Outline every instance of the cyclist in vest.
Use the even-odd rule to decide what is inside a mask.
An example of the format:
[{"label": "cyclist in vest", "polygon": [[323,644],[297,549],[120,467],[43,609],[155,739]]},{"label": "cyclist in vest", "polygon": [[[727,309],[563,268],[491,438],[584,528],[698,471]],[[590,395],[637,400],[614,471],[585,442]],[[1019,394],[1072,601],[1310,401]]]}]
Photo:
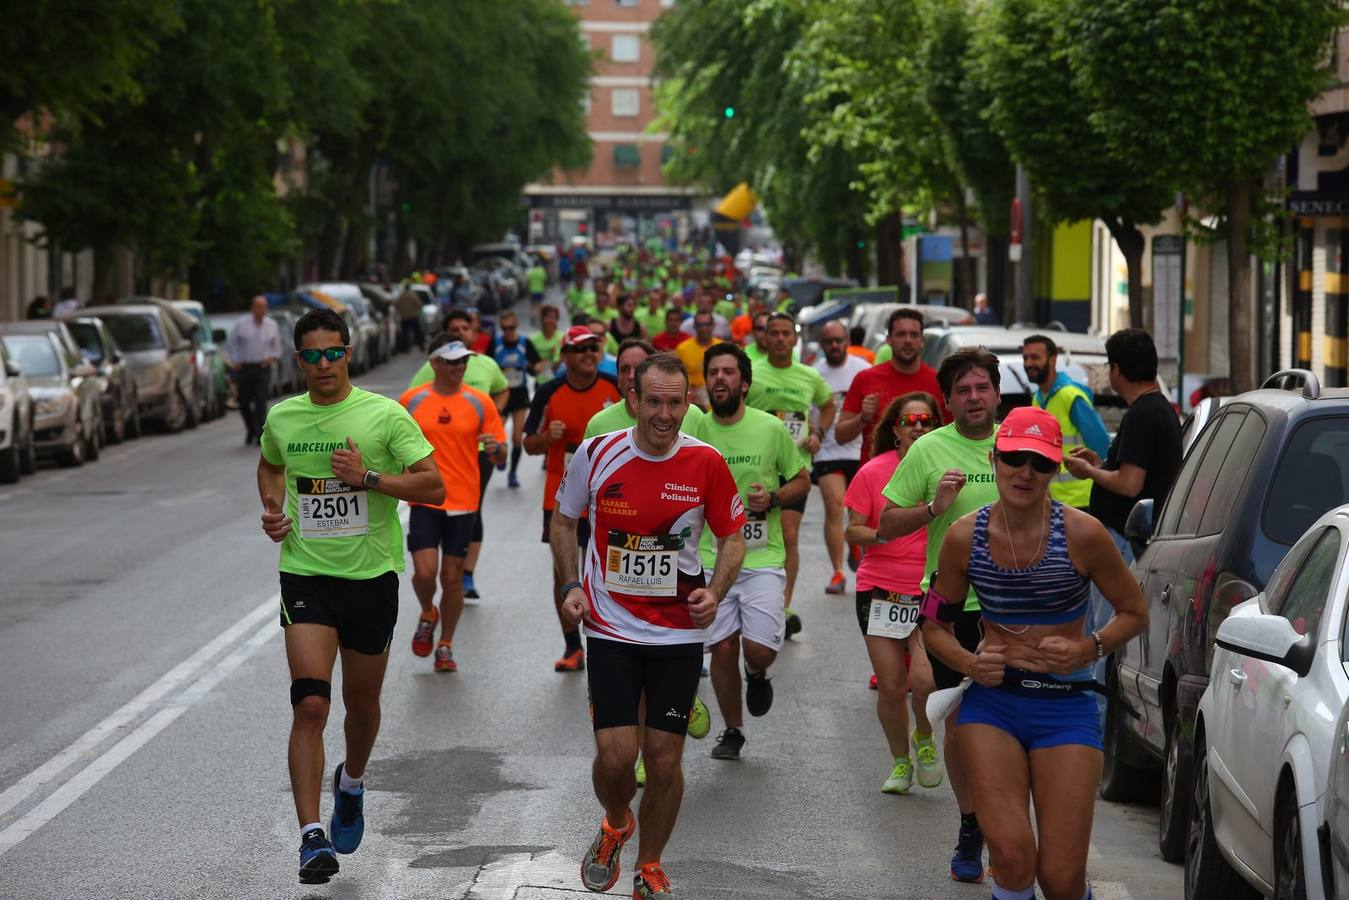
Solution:
[{"label": "cyclist in vest", "polygon": [[[1025,339],[1021,348],[1025,372],[1029,380],[1037,386],[1033,401],[1034,406],[1048,411],[1059,421],[1065,456],[1075,448],[1084,446],[1105,457],[1102,448],[1109,449],[1110,437],[1094,406],[1092,392],[1056,369],[1058,349],[1053,339],[1043,335],[1033,335]],[[1062,466],[1049,487],[1053,499],[1063,504],[1085,510],[1090,505],[1091,480],[1074,478],[1066,466]]]}]

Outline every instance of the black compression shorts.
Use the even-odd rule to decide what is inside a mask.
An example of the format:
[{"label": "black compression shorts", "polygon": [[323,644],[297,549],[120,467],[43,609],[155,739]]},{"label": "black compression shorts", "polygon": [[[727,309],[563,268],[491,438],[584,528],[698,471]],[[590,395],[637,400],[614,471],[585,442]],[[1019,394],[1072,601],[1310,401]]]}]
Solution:
[{"label": "black compression shorts", "polygon": [[[962,648],[972,653],[976,652],[982,638],[981,621],[981,613],[977,610],[968,611],[962,610],[954,623],[954,633]],[[927,653],[933,672],[936,689],[952,688],[958,686],[965,676],[950,668],[940,661],[929,649]]]},{"label": "black compression shorts", "polygon": [[[782,504],[781,509],[784,511],[793,511],[803,515],[805,510],[807,501],[809,496],[809,491],[798,501],[791,504]],[[780,487],[786,484],[788,480],[780,477]]]},{"label": "black compression shorts", "polygon": [[407,544],[409,552],[438,548],[447,556],[465,559],[477,516],[476,512],[452,515],[443,510],[417,505],[410,505]]},{"label": "black compression shorts", "polygon": [[699,643],[668,645],[647,645],[631,644],[587,636],[587,669],[593,730],[638,725],[639,702],[644,693],[646,700],[646,728],[684,736],[701,676],[703,645]]}]

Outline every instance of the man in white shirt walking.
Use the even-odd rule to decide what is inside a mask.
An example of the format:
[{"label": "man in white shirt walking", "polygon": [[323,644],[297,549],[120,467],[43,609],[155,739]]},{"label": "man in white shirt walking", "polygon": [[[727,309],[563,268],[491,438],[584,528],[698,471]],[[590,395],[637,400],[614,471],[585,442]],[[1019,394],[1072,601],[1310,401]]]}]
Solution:
[{"label": "man in white shirt walking", "polygon": [[239,320],[226,342],[226,357],[237,382],[240,411],[246,426],[245,444],[258,444],[266,417],[270,388],[271,368],[281,354],[280,334],[276,322],[267,315],[268,303],[264,296],[258,295],[253,298],[250,309],[251,315]]},{"label": "man in white shirt walking", "polygon": [[[862,438],[859,434],[850,441],[840,444],[831,425],[821,440],[820,449],[815,455],[811,475],[812,481],[819,486],[825,507],[824,537],[834,574],[825,592],[832,594],[842,594],[847,592],[846,577],[843,572],[845,523],[844,518],[844,499],[847,487],[860,465]],[[814,364],[832,393],[836,417],[841,413],[842,403],[856,375],[870,367],[866,361],[848,352],[848,331],[840,321],[830,321],[820,329],[821,356]]]}]

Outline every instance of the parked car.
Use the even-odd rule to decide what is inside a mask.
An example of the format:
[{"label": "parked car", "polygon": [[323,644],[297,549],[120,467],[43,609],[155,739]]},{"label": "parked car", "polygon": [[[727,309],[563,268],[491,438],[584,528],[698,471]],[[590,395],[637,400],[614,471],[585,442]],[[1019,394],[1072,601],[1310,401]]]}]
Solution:
[{"label": "parked car", "polygon": [[360,287],[354,283],[336,282],[302,284],[295,289],[297,294],[309,294],[331,305],[345,320],[349,329],[352,351],[350,367],[351,374],[360,375],[373,366],[371,339],[377,331],[372,322],[363,327],[359,315],[350,300],[361,301]]},{"label": "parked car", "polygon": [[1188,451],[1204,428],[1216,415],[1219,410],[1228,398],[1224,397],[1208,397],[1197,403],[1182,424],[1182,448],[1183,454]]},{"label": "parked car", "polygon": [[923,314],[925,327],[972,325],[976,322],[972,312],[962,308],[935,304],[893,303],[861,303],[853,307],[847,322],[849,328],[861,326],[866,333],[865,346],[874,351],[887,341],[888,335],[886,324],[891,313],[901,307],[915,309]]},{"label": "parked car", "polygon": [[359,285],[362,294],[372,309],[380,328],[380,338],[383,349],[381,358],[386,361],[398,352],[398,335],[400,323],[395,306],[396,296],[379,285],[364,283]]},{"label": "parked car", "polygon": [[294,353],[294,327],[305,311],[297,307],[282,306],[270,308],[268,315],[277,323],[281,338],[281,351],[273,378],[277,382],[279,395],[289,395],[303,391],[306,387],[303,376]]},{"label": "parked car", "polygon": [[475,262],[469,267],[470,278],[483,287],[485,293],[478,299],[478,307],[482,312],[495,315],[499,310],[509,308],[525,294],[525,284],[523,271],[508,261],[499,257],[488,256]]},{"label": "parked car", "polygon": [[77,350],[70,350],[54,332],[15,333],[16,327],[27,323],[7,323],[0,326],[0,338],[10,356],[16,360],[25,378],[34,401],[34,440],[38,455],[53,455],[62,466],[78,466],[89,460],[96,460],[100,454],[103,436],[101,392],[95,368],[83,360]]},{"label": "parked car", "polygon": [[199,326],[192,336],[197,374],[197,394],[199,406],[199,418],[204,422],[224,415],[228,390],[225,364],[221,349],[215,342],[210,320],[202,303],[191,299],[172,301],[174,306],[192,316]]},{"label": "parked car", "polygon": [[115,340],[102,321],[96,317],[80,317],[66,321],[66,325],[85,359],[98,370],[102,393],[105,440],[109,443],[119,443],[125,439],[139,437],[142,432],[136,378]]},{"label": "parked car", "polygon": [[371,367],[382,364],[389,355],[385,343],[385,338],[379,317],[368,300],[359,291],[357,295],[343,298],[343,302],[354,313],[367,348]]},{"label": "parked car", "polygon": [[180,311],[175,312],[167,302],[130,302],[85,308],[82,313],[99,317],[112,334],[136,377],[140,412],[143,421],[154,421],[169,432],[195,427],[198,421],[198,406],[194,363],[195,348],[180,326],[181,319],[193,320]]},{"label": "parked car", "polygon": [[35,414],[33,397],[30,392],[27,379],[17,361],[10,356],[0,340],[0,483],[15,483],[22,474],[32,474],[36,469],[37,452],[35,444],[34,423]]},{"label": "parked car", "polygon": [[1261,389],[1227,399],[1187,452],[1173,487],[1155,516],[1152,500],[1139,501],[1125,529],[1137,552],[1133,570],[1149,603],[1149,628],[1112,655],[1107,671],[1104,771],[1100,791],[1105,799],[1122,800],[1137,797],[1145,783],[1138,769],[1162,767],[1159,840],[1163,857],[1174,862],[1183,856],[1190,818],[1193,729],[1200,698],[1208,684],[1217,630],[1233,609],[1262,591],[1294,542],[1323,514],[1349,500],[1349,390],[1322,390],[1315,376],[1301,372],[1302,390],[1278,389],[1285,372],[1272,377]]},{"label": "parked car", "polygon": [[1200,701],[1194,728],[1194,791],[1187,849],[1186,890],[1187,900],[1227,900],[1251,891],[1232,890],[1238,876],[1261,893],[1280,898],[1328,899],[1329,855],[1318,834],[1325,817],[1325,799],[1337,720],[1349,697],[1344,634],[1349,596],[1349,506],[1343,506],[1319,518],[1287,553],[1260,594],[1234,608],[1217,630],[1210,678]]},{"label": "parked car", "polygon": [[1342,900],[1349,900],[1349,704],[1339,714],[1332,745],[1325,803],[1325,817],[1317,832],[1322,854],[1322,869],[1325,874],[1327,896]]}]

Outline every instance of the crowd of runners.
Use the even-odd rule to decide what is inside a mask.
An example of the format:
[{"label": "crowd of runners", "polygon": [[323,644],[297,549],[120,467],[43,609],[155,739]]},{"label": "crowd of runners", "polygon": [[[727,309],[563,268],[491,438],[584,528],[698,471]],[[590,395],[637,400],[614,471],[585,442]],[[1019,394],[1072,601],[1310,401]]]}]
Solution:
[{"label": "crowd of runners", "polygon": [[[772,666],[788,640],[807,625],[791,605],[800,592],[854,593],[860,642],[872,663],[877,716],[890,755],[874,776],[879,791],[898,795],[951,783],[951,879],[989,883],[994,898],[1088,898],[1087,855],[1102,743],[1092,667],[1146,626],[1146,605],[1110,533],[1090,511],[1107,473],[1131,464],[1112,443],[1104,457],[1082,445],[1084,411],[1054,369],[1055,348],[1049,337],[1027,340],[1027,370],[1043,379],[1044,396],[999,418],[999,360],[981,348],[961,349],[934,370],[921,362],[923,314],[902,306],[888,318],[888,359],[873,366],[840,322],[822,326],[817,361],[801,363],[796,322],[773,298],[744,297],[728,259],[635,249],[566,283],[557,305],[534,297],[527,336],[516,313],[505,312],[486,341],[472,312],[454,310],[404,394],[394,401],[350,384],[348,328],[334,312],[310,311],[295,327],[294,347],[309,390],[274,406],[263,429],[258,474],[263,530],[280,546],[281,609],[294,710],[288,762],[300,827],[299,880],[325,883],[362,840],[365,770],[379,725],[379,694],[393,636],[405,539],[420,612],[410,648],[441,672],[456,672],[453,639],[466,596],[475,597],[474,567],[511,564],[482,551],[485,488],[498,469],[517,490],[523,456],[542,457],[541,538],[551,549],[552,583],[540,579],[538,603],[550,591],[562,640],[555,671],[586,673],[595,741],[593,780],[600,820],[593,844],[577,851],[584,887],[608,892],[620,879],[622,847],[636,833],[633,898],[676,897],[660,861],[680,811],[684,737],[703,738],[720,718],[711,758],[737,760],[755,737],[747,722],[773,710]],[[322,738],[340,654],[347,754],[331,775],[332,815],[325,829],[318,814],[325,775]],[[1111,379],[1136,385],[1155,378],[1156,350],[1143,332],[1125,331],[1107,342]],[[827,584],[798,584],[802,550],[830,560]],[[802,536],[802,515],[818,489],[823,533]],[[706,704],[698,692],[705,673],[712,689]],[[398,500],[410,506],[404,539]]]}]

